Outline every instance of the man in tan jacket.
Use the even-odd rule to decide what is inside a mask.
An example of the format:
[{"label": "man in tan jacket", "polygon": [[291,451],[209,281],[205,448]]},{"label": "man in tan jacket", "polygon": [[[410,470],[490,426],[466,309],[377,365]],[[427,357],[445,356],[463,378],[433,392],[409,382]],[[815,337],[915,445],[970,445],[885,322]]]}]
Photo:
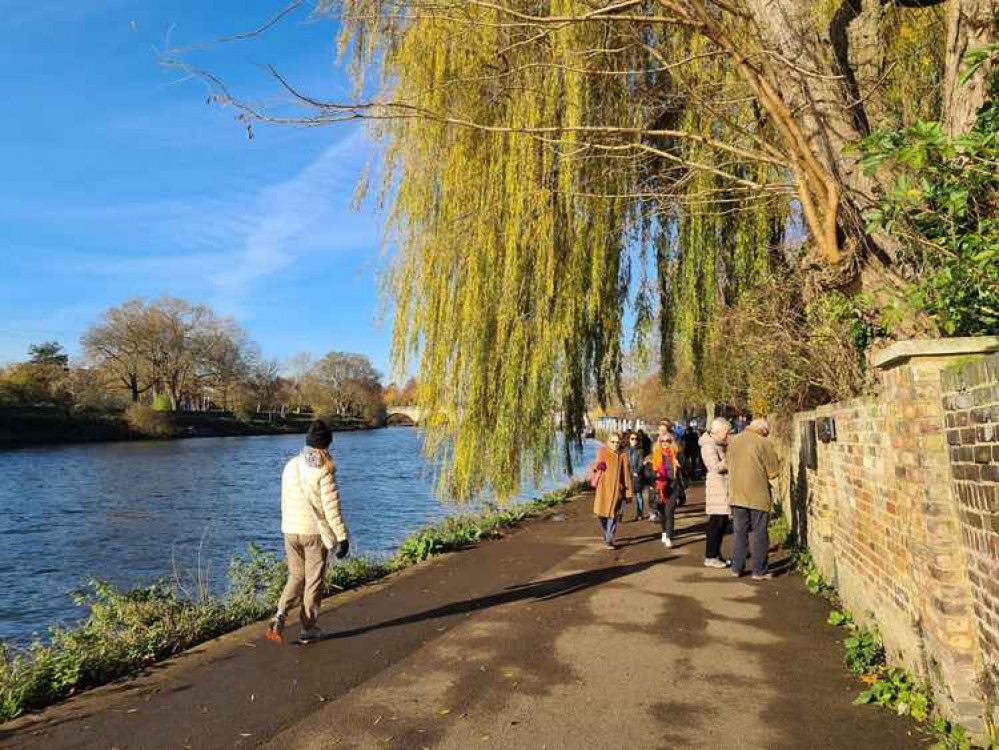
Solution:
[{"label": "man in tan jacket", "polygon": [[729,477],[729,502],[733,519],[733,533],[732,574],[737,577],[742,576],[747,554],[747,542],[752,555],[752,580],[763,580],[769,577],[766,571],[769,542],[767,529],[771,504],[770,482],[778,477],[779,471],[779,460],[773,447],[768,439],[769,429],[765,419],[755,419],[744,432],[730,439],[725,459]]},{"label": "man in tan jacket", "polygon": [[324,422],[317,420],[311,424],[306,437],[306,447],[287,462],[282,475],[282,525],[289,576],[278,605],[278,610],[268,633],[270,639],[282,643],[287,611],[294,602],[300,601],[301,642],[306,643],[322,639],[323,633],[317,625],[328,552],[332,550],[338,559],[345,557],[349,550],[348,532],[341,513],[335,466],[328,449],[332,439],[332,433]]}]

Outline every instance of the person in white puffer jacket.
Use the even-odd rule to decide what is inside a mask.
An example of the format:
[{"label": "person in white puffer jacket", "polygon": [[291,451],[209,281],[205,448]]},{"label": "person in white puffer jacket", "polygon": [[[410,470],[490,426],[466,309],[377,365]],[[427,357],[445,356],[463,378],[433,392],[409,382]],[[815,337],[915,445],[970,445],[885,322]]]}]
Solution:
[{"label": "person in white puffer jacket", "polygon": [[287,611],[296,601],[300,601],[301,642],[306,643],[321,639],[323,634],[317,623],[322,595],[322,589],[328,553],[332,550],[338,559],[345,557],[349,550],[348,531],[342,517],[334,462],[328,449],[333,437],[329,427],[319,419],[310,425],[306,438],[306,447],[287,462],[283,471],[281,499],[282,517],[281,529],[283,534],[289,575],[268,633],[270,639],[282,643]]}]

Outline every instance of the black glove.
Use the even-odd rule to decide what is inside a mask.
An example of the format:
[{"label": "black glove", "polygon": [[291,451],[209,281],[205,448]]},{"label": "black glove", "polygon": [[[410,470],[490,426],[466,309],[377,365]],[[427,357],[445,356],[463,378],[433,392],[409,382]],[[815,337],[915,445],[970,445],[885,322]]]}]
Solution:
[{"label": "black glove", "polygon": [[349,552],[349,542],[346,538],[338,542],[336,549],[334,554],[337,559],[341,559],[347,556]]}]

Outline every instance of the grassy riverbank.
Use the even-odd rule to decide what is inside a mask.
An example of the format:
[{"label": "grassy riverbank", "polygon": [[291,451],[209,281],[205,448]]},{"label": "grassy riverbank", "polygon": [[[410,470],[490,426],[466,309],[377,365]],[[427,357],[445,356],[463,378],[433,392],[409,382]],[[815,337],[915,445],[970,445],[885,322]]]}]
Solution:
[{"label": "grassy riverbank", "polygon": [[[251,545],[248,555],[235,557],[230,567],[228,591],[216,598],[203,591],[188,591],[178,582],[163,582],[125,592],[103,582],[92,582],[78,600],[90,608],[89,618],[73,628],[52,628],[48,642],[39,639],[23,650],[14,652],[0,645],[0,722],[8,721],[27,711],[36,710],[80,692],[138,672],[155,663],[215,637],[272,615],[286,576],[285,562]],[[576,484],[507,510],[494,509],[482,514],[450,518],[410,535],[390,560],[350,559],[329,567],[326,580],[326,595],[352,589],[437,555],[501,536],[503,531],[529,518],[538,517],[570,500],[580,488]]]},{"label": "grassy riverbank", "polygon": [[[141,440],[152,439],[151,435],[142,432],[129,422],[123,412],[84,412],[68,414],[64,409],[40,408],[12,408],[0,409],[0,449],[79,443]],[[161,439],[271,435],[304,433],[313,417],[309,415],[289,415],[283,419],[276,415],[271,419],[263,415],[259,418],[242,420],[229,413],[221,412],[179,412],[163,414],[170,424],[170,434],[155,437]],[[342,421],[331,425],[337,431],[368,429],[367,425],[354,421]]]}]

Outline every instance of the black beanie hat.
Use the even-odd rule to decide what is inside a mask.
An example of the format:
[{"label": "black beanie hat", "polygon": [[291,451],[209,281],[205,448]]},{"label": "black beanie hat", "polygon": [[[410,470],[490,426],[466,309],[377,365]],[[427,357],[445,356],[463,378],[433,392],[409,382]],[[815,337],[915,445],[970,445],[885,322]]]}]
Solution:
[{"label": "black beanie hat", "polygon": [[332,440],[332,433],[328,426],[321,420],[314,420],[310,425],[306,437],[306,444],[310,447],[324,449],[328,448]]}]

